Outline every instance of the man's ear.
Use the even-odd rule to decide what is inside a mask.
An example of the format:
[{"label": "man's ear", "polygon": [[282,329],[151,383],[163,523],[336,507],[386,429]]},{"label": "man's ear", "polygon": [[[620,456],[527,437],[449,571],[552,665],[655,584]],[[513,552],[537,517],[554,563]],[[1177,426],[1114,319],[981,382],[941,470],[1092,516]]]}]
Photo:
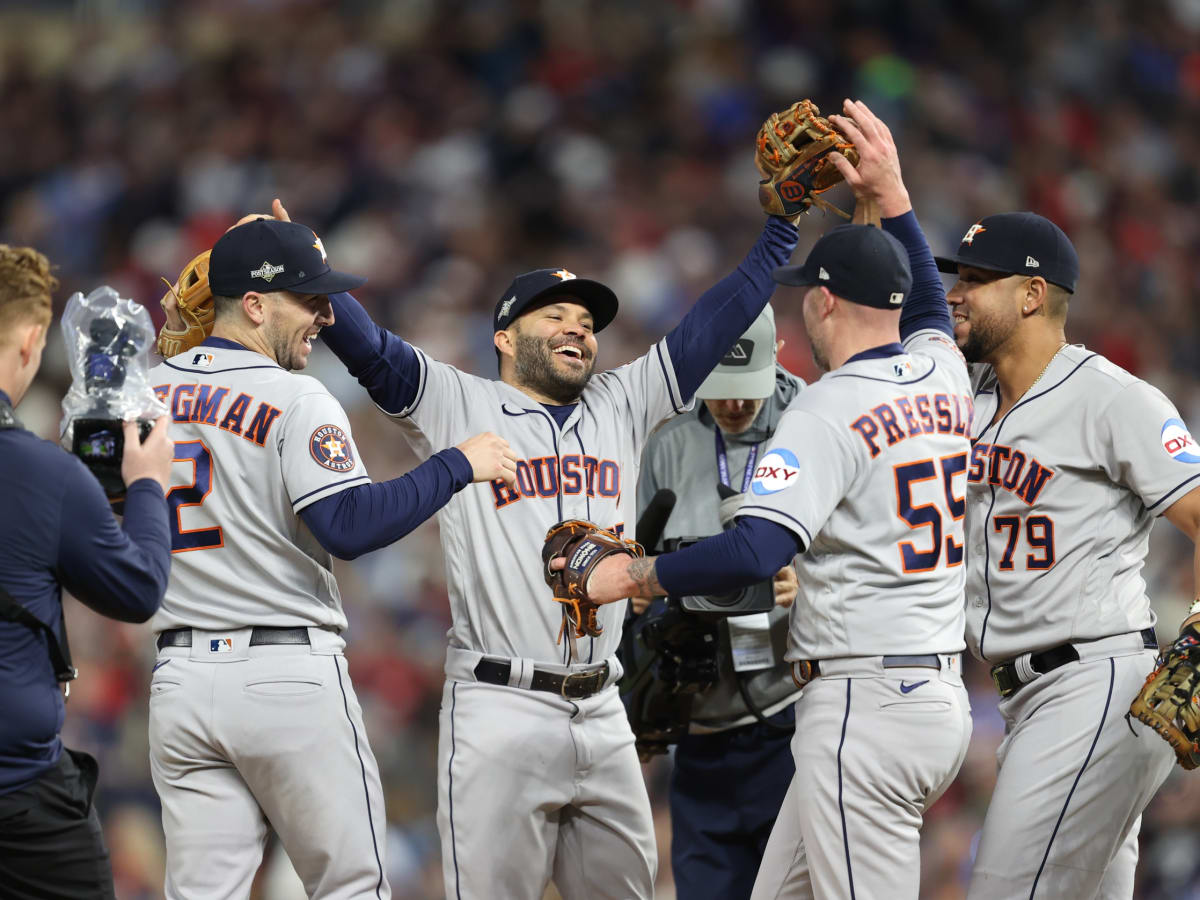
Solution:
[{"label": "man's ear", "polygon": [[1045,314],[1044,305],[1047,299],[1047,282],[1040,276],[1033,276],[1026,282],[1022,307],[1022,313],[1029,315]]},{"label": "man's ear", "polygon": [[243,311],[253,324],[260,325],[265,321],[265,297],[260,293],[251,291],[244,294],[242,298]]},{"label": "man's ear", "polygon": [[512,337],[507,330],[495,331],[494,338],[494,345],[499,352],[503,355],[511,357],[515,356],[515,345]]},{"label": "man's ear", "polygon": [[820,286],[821,298],[819,308],[822,318],[828,317],[834,310],[840,300],[828,287]]},{"label": "man's ear", "polygon": [[43,336],[48,329],[48,325],[32,322],[28,322],[22,326],[18,326],[19,336],[19,350],[23,368],[29,364]]}]

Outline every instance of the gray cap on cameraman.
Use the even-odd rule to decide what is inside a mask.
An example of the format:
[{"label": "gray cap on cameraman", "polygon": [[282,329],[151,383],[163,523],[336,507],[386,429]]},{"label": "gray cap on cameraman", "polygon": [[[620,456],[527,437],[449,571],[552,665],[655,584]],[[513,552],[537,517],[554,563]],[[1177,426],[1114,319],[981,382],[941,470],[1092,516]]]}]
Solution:
[{"label": "gray cap on cameraman", "polygon": [[776,332],[773,310],[769,303],[695,392],[696,398],[705,400],[764,399],[773,395],[775,388]]}]

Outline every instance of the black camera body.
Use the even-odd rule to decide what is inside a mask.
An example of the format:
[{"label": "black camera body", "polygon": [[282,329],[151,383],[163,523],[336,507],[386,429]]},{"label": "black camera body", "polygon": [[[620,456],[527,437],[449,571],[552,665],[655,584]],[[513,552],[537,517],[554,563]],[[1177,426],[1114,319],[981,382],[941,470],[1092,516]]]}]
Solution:
[{"label": "black camera body", "polygon": [[[774,608],[773,582],[765,581],[722,595],[670,597],[656,601],[642,614],[626,624],[620,652],[626,674],[619,685],[642,761],[664,752],[688,733],[694,696],[710,689],[719,679],[720,620],[737,615],[766,612]],[[703,539],[696,536],[664,540],[664,552],[673,552]]]},{"label": "black camera body", "polygon": [[[73,425],[72,450],[96,476],[110,501],[123,497],[126,491],[121,469],[124,450],[123,422],[113,418],[75,418]],[[152,429],[154,423],[140,418],[138,424],[140,441],[144,442]]]},{"label": "black camera body", "polygon": [[[775,605],[773,583],[768,580],[735,590],[723,595],[695,595],[680,597],[680,604],[685,611],[696,614],[725,618],[729,616],[765,612],[769,612]],[[672,552],[684,548],[704,539],[699,537],[683,537],[664,540],[664,552]]]}]

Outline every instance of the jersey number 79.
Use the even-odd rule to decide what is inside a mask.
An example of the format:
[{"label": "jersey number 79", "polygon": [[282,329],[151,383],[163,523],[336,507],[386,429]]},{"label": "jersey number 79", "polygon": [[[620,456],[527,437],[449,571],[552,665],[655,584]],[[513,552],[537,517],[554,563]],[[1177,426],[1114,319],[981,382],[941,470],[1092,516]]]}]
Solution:
[{"label": "jersey number 79", "polygon": [[[960,524],[965,514],[965,484],[962,498],[954,493],[953,478],[960,473],[965,476],[968,456],[963,453],[933,459],[926,459],[894,466],[897,501],[897,515],[911,530],[929,528],[927,549],[918,549],[916,541],[901,541],[897,544],[904,573],[926,572],[934,569],[941,561],[944,547],[946,568],[960,565],[963,560],[962,528]],[[916,503],[914,496],[920,484],[927,481],[933,481],[934,502]],[[947,528],[946,515],[950,519]]]}]

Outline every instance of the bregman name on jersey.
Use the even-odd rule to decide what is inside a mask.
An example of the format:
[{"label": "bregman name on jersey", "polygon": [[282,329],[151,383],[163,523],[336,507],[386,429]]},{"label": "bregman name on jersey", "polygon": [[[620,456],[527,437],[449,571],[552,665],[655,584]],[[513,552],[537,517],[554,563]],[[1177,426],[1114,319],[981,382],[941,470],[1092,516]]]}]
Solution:
[{"label": "bregman name on jersey", "polygon": [[244,424],[246,417],[255,402],[254,398],[245,392],[240,392],[231,400],[232,392],[229,387],[204,384],[184,383],[173,385],[164,384],[153,387],[157,397],[167,404],[174,422],[210,425],[243,437],[259,446],[264,446],[268,435],[281,410],[265,402],[259,402],[248,424]]}]

